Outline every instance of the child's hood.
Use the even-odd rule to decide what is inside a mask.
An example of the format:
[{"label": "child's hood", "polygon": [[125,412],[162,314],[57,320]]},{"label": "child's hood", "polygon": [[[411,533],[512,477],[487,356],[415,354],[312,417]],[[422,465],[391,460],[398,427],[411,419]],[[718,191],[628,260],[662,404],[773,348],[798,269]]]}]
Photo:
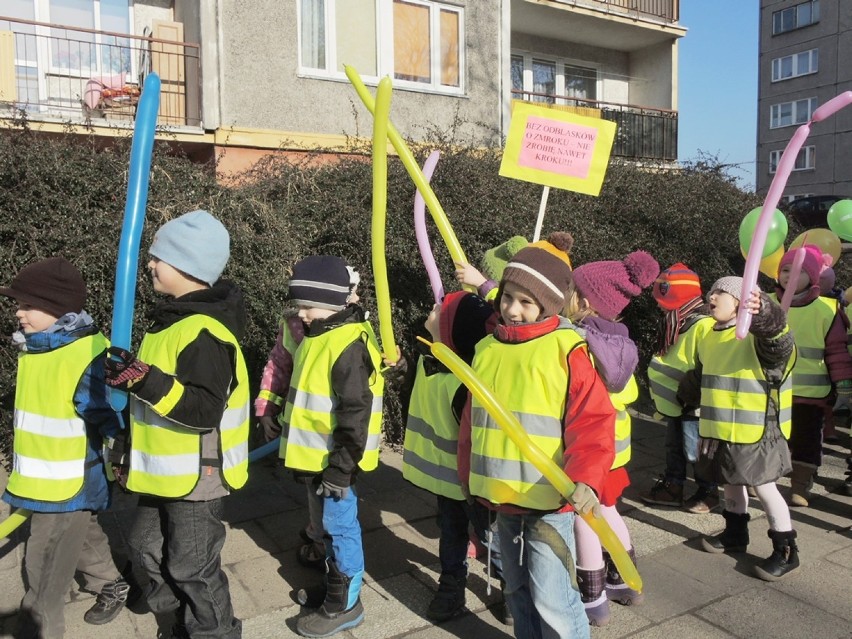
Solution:
[{"label": "child's hood", "polygon": [[442,301],[439,319],[441,341],[445,344],[469,364],[472,360],[476,344],[482,339],[493,332],[497,324],[498,316],[492,304],[477,295],[463,291],[448,293]]},{"label": "child's hood", "polygon": [[609,392],[619,392],[626,387],[638,364],[638,350],[634,342],[630,339],[627,327],[620,323],[614,322],[598,317],[589,317],[584,320],[581,326],[590,351],[594,359],[595,368],[604,382]]},{"label": "child's hood", "polygon": [[192,292],[178,298],[168,299],[155,306],[151,312],[151,318],[154,324],[152,330],[161,330],[188,316],[196,314],[207,315],[220,322],[232,332],[238,341],[242,341],[245,336],[247,322],[244,296],[242,290],[230,280],[220,279],[212,287]]}]

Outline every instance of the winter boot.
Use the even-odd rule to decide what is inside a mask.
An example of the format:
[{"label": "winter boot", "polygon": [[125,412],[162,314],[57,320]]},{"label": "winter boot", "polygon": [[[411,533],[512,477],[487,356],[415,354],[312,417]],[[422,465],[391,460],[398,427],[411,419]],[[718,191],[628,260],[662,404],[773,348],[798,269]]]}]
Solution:
[{"label": "winter boot", "polygon": [[817,468],[815,465],[803,462],[793,461],[792,465],[791,480],[791,490],[789,502],[790,506],[799,507],[806,507],[809,505],[810,493]]},{"label": "winter boot", "polygon": [[353,578],[341,572],[332,558],[326,561],[327,568],[326,585],[327,589],[325,600],[317,611],[299,619],[296,629],[299,635],[314,638],[330,636],[338,632],[358,626],[364,620],[364,611],[360,598],[356,598],[355,603],[349,607],[350,588]]},{"label": "winter boot", "polygon": [[450,619],[461,611],[465,607],[466,585],[466,574],[462,573],[455,575],[448,573],[442,573],[439,578],[438,590],[430,603],[426,613],[427,618],[433,621],[440,622]]},{"label": "winter boot", "polygon": [[498,608],[498,615],[503,624],[509,626],[514,626],[514,619],[512,613],[505,595],[505,583],[502,579],[500,582],[500,588]]},{"label": "winter boot", "polygon": [[84,615],[84,621],[90,624],[97,625],[105,624],[113,620],[120,612],[124,607],[130,590],[130,586],[122,576],[114,581],[106,584],[98,595],[95,603]]},{"label": "winter boot", "polygon": [[650,490],[639,497],[646,504],[679,507],[683,505],[683,486],[672,482],[661,476]]},{"label": "winter boot", "polygon": [[[606,577],[605,591],[608,599],[626,606],[634,605],[638,605],[644,602],[644,594],[629,587],[623,580],[609,553],[604,552],[604,558],[607,572]],[[632,547],[628,550],[628,554],[632,562],[636,565],[635,549]]]},{"label": "winter boot", "polygon": [[702,546],[705,551],[711,553],[734,552],[745,552],[749,542],[748,524],[750,517],[749,513],[737,514],[723,509],[722,514],[726,524],[723,532],[713,537],[703,537]]},{"label": "winter boot", "polygon": [[579,586],[581,597],[590,625],[598,627],[607,625],[610,620],[609,602],[605,590],[605,584],[607,571],[605,566],[595,570],[577,569],[577,581]]},{"label": "winter boot", "polygon": [[776,581],[799,566],[798,548],[795,541],[797,534],[795,530],[785,531],[777,531],[769,530],[768,534],[772,541],[773,551],[769,557],[755,566],[755,574],[760,578],[766,581]]}]

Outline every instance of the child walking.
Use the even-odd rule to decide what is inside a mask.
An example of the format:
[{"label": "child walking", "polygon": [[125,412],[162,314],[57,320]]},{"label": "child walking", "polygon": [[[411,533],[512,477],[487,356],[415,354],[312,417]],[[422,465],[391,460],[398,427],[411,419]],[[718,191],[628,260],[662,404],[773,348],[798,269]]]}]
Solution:
[{"label": "child walking", "polygon": [[507,600],[515,621],[515,637],[590,637],[589,625],[576,583],[574,527],[575,512],[587,513],[599,507],[596,495],[601,493],[614,458],[615,411],[604,386],[591,363],[585,342],[568,321],[560,317],[571,280],[571,264],[567,253],[574,241],[568,233],[553,233],[546,241],[534,242],[517,253],[506,265],[498,292],[500,320],[494,334],[477,343],[472,367],[480,379],[513,411],[536,444],[575,481],[576,487],[569,504],[515,445],[476,399],[469,398],[460,423],[459,468],[461,481],[490,508],[496,509]]},{"label": "child walking", "polygon": [[351,302],[350,270],[342,258],[320,255],[305,258],[294,265],[288,296],[298,308],[298,316],[304,325],[304,337],[293,353],[293,370],[285,408],[279,419],[283,427],[280,455],[298,479],[312,487],[313,500],[322,502],[311,507],[321,513],[321,525],[324,532],[326,575],[323,601],[319,609],[298,620],[297,633],[309,637],[325,637],[360,624],[364,618],[364,610],[359,596],[364,572],[364,561],[355,484],[358,472],[374,470],[378,464],[384,382],[381,372],[382,357],[378,342],[362,308]]},{"label": "child walking", "polygon": [[2,499],[13,507],[31,510],[30,535],[26,543],[25,560],[27,587],[21,605],[17,637],[62,638],[65,632],[64,605],[76,571],[83,576],[86,589],[99,594],[94,605],[83,616],[87,623],[104,624],[114,619],[125,605],[129,587],[114,564],[107,538],[97,521],[97,513],[110,506],[110,494],[103,458],[104,444],[112,441],[121,429],[121,421],[109,404],[104,378],[104,361],[108,342],[84,309],[87,295],[86,286],[78,268],[60,256],[29,264],[14,277],[9,287],[0,287],[0,294],[16,300],[19,327],[11,339],[19,350],[14,413],[13,469]]},{"label": "child walking", "polygon": [[[790,506],[807,507],[814,478],[822,461],[822,445],[823,417],[834,384],[837,396],[835,407],[852,406],[852,360],[847,349],[846,339],[848,320],[837,299],[821,296],[820,275],[828,265],[819,247],[806,245],[800,249],[791,249],[781,258],[774,300],[780,300],[788,287],[793,286],[795,292],[786,318],[794,335],[798,354],[792,374],[793,389],[792,425],[789,444],[792,460]],[[790,270],[798,250],[804,250],[805,254],[797,282],[790,282]]]},{"label": "child walking", "polygon": [[[468,570],[467,555],[470,525],[474,527],[477,537],[486,542],[490,567],[502,584],[502,575],[498,535],[492,532],[488,508],[474,500],[468,502],[459,480],[457,459],[459,420],[467,395],[462,383],[427,351],[419,359],[409,405],[403,451],[403,477],[419,487],[434,493],[437,499],[440,532],[439,555],[441,570],[438,590],[427,610],[427,616],[434,621],[444,621],[458,614],[464,608]],[[468,363],[472,361],[475,344],[492,332],[497,321],[494,307],[479,296],[466,292],[454,292],[446,295],[440,305],[435,305],[424,324],[434,341],[444,343]],[[503,600],[499,614],[504,623],[511,624],[512,620]]]},{"label": "child walking", "polygon": [[795,344],[782,308],[756,289],[742,301],[752,315],[750,330],[745,339],[737,340],[735,333],[737,310],[744,294],[741,277],[723,277],[715,282],[709,293],[710,312],[716,323],[713,329],[699,344],[697,368],[683,379],[681,389],[684,405],[700,405],[700,464],[708,475],[724,486],[725,507],[722,513],[726,526],[722,533],[702,540],[703,550],[713,553],[745,551],[749,543],[747,486],[753,486],[766,513],[773,553],[755,567],[755,575],[769,582],[779,579],[799,566],[798,550],[789,509],[774,482],[790,470],[790,456],[785,440],[790,435],[790,415]]},{"label": "child walking", "polygon": [[[682,263],[676,263],[661,273],[653,288],[653,296],[664,314],[660,334],[660,347],[648,365],[649,389],[657,411],[666,419],[665,458],[666,465],[663,475],[649,491],[640,496],[645,504],[681,507],[694,514],[706,514],[719,505],[718,486],[700,475],[695,464],[698,457],[698,406],[686,407],[681,404],[677,396],[678,385],[685,374],[694,368],[698,344],[713,327],[715,320],[709,316],[709,307],[703,298],[698,275]],[[694,494],[684,502],[684,485],[686,481],[688,461],[693,464],[693,473],[697,488]]]},{"label": "child walking", "polygon": [[[564,315],[574,323],[587,342],[594,366],[604,383],[616,412],[615,433],[615,457],[600,493],[601,512],[635,563],[635,553],[627,525],[616,509],[616,503],[630,482],[626,468],[631,456],[631,419],[625,407],[638,398],[638,388],[633,374],[638,363],[638,349],[629,336],[627,327],[616,320],[630,301],[653,283],[660,271],[659,264],[645,251],[635,251],[620,261],[601,261],[584,264],[573,271],[573,281],[568,291]],[[625,605],[641,604],[645,595],[627,587],[610,557],[603,550],[597,534],[581,518],[575,518],[574,527],[577,549],[577,574],[581,597],[591,626],[605,626],[610,620],[609,600]]]},{"label": "child walking", "polygon": [[207,212],[199,209],[169,221],[158,230],[148,253],[152,256],[148,264],[155,292],[167,297],[151,310],[151,325],[144,336],[137,357],[124,349],[112,348],[106,366],[107,384],[131,393],[129,405],[131,422],[129,467],[126,471],[126,488],[140,496],[128,543],[148,577],[147,600],[152,611],[163,621],[177,613],[173,637],[212,637],[234,639],[241,636],[241,621],[234,616],[227,578],[221,567],[220,555],[225,539],[222,498],[245,484],[248,474],[249,380],[239,341],[244,336],[246,318],[243,294],[233,282],[219,278],[229,258],[230,237],[222,223]]}]

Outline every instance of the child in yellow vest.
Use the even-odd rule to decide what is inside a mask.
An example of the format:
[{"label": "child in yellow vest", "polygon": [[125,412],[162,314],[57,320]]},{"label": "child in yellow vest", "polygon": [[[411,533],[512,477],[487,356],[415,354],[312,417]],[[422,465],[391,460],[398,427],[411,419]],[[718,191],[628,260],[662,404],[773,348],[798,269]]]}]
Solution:
[{"label": "child in yellow vest", "polygon": [[[631,426],[626,407],[638,398],[638,387],[633,375],[638,363],[638,349],[629,336],[627,327],[617,320],[631,299],[653,283],[660,271],[659,264],[645,251],[635,251],[619,261],[603,261],[588,263],[573,269],[573,283],[568,290],[564,315],[573,322],[586,340],[595,368],[605,385],[617,413],[615,432],[615,459],[599,495],[603,515],[635,563],[635,553],[626,523],[616,509],[616,503],[630,482],[626,467],[631,455],[630,440]],[[625,605],[641,604],[645,596],[625,585],[609,556],[604,554],[598,535],[581,518],[575,518],[574,529],[577,548],[577,574],[582,600],[591,626],[605,626],[610,620],[609,599]]]},{"label": "child in yellow vest", "polygon": [[125,605],[129,588],[113,562],[107,538],[97,521],[97,512],[110,507],[110,493],[103,459],[104,443],[113,440],[121,429],[120,419],[110,406],[104,381],[104,361],[108,342],[85,311],[86,287],[79,270],[64,258],[54,257],[27,265],[13,279],[9,287],[0,288],[0,295],[16,299],[19,327],[12,340],[19,350],[15,403],[13,470],[2,499],[13,507],[32,511],[25,556],[27,587],[22,603],[17,637],[61,638],[65,632],[64,605],[76,571],[84,577],[86,590],[99,593],[95,604],[83,615],[86,623],[103,624],[115,618]]}]

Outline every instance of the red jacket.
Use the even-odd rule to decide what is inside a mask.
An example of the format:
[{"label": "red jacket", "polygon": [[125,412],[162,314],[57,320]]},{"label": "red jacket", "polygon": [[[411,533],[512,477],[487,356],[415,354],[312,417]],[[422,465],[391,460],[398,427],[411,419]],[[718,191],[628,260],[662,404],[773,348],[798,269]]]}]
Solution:
[{"label": "red jacket", "polygon": [[[599,494],[614,459],[615,425],[616,414],[604,384],[595,370],[585,347],[573,349],[568,357],[569,377],[569,387],[566,391],[566,410],[563,421],[564,460],[563,469],[572,481],[586,483]],[[555,316],[539,322],[514,326],[498,325],[494,336],[503,343],[518,343],[531,340],[554,331],[559,324],[559,318]],[[471,400],[469,395],[460,422],[458,452],[459,478],[466,487],[469,483],[471,450]],[[495,509],[505,512],[524,513],[523,509],[510,505],[501,505]],[[518,372],[517,383],[524,384],[523,370]],[[574,510],[570,505],[565,505],[559,512]],[[493,504],[483,502],[490,507],[495,508]]]}]

